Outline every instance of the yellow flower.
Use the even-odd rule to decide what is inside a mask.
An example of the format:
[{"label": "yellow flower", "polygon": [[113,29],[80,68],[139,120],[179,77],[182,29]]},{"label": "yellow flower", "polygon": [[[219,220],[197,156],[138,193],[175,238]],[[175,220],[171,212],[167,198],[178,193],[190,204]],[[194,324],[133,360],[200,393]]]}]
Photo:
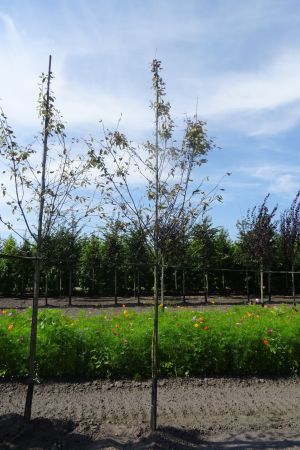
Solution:
[{"label": "yellow flower", "polygon": [[199,325],[200,324],[196,323],[194,325],[195,328],[199,327]]},{"label": "yellow flower", "polygon": [[127,306],[124,304],[122,304],[122,308],[125,308]]},{"label": "yellow flower", "polygon": [[8,327],[8,331],[11,331],[13,327],[13,324],[9,324]]}]

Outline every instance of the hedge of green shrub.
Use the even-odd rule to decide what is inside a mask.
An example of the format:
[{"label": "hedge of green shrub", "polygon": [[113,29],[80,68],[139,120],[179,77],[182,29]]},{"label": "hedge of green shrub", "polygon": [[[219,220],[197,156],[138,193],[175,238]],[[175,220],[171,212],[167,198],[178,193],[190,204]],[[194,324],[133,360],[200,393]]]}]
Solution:
[{"label": "hedge of green shrub", "polygon": [[[284,307],[261,308],[259,305],[247,307],[232,307],[225,311],[203,309],[194,311],[181,308],[172,311],[160,309],[159,322],[159,348],[160,376],[289,376],[298,374],[300,361],[300,314],[295,309]],[[71,318],[56,310],[44,310],[39,313],[37,361],[37,375],[41,378],[127,378],[136,379],[151,377],[151,347],[153,312],[149,310],[140,314],[124,309],[111,313],[103,312],[97,316],[81,315],[77,318]],[[9,379],[26,376],[31,317],[30,309],[24,313],[0,310],[0,377]]]}]

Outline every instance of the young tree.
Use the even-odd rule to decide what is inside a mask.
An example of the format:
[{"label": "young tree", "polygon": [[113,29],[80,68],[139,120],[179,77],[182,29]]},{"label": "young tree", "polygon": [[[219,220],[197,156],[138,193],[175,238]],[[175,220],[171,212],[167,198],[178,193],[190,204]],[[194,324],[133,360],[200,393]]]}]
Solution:
[{"label": "young tree", "polygon": [[216,257],[216,249],[215,240],[218,232],[218,228],[213,227],[211,219],[208,217],[204,217],[201,223],[196,224],[193,228],[191,235],[190,252],[192,259],[194,264],[198,266],[204,270],[204,277],[205,299],[206,304],[208,300],[209,288],[209,282],[208,273],[209,269],[215,267]]},{"label": "young tree", "polygon": [[246,217],[242,221],[237,224],[239,232],[239,237],[243,251],[244,251],[248,258],[258,266],[260,271],[260,296],[262,307],[264,303],[264,292],[263,273],[265,265],[271,265],[272,257],[276,232],[276,224],[274,221],[274,217],[277,210],[277,206],[270,210],[266,204],[270,194],[268,194],[260,206],[255,206],[252,210],[248,210]]},{"label": "young tree", "polygon": [[[82,190],[88,182],[88,178],[86,174],[87,166],[82,157],[73,156],[72,145],[66,142],[65,128],[60,115],[54,104],[55,100],[51,91],[51,81],[53,77],[50,56],[49,61],[48,74],[42,74],[39,98],[39,113],[42,124],[41,138],[36,139],[35,143],[24,147],[19,145],[3,111],[0,114],[0,156],[8,174],[13,181],[13,191],[2,181],[1,190],[13,212],[16,220],[21,220],[27,230],[35,248],[34,288],[29,360],[28,386],[24,416],[26,421],[30,421],[33,393],[36,375],[36,356],[37,334],[38,304],[40,285],[41,261],[43,257],[42,248],[43,242],[54,227],[65,222],[67,216],[78,214],[82,204],[86,206],[83,215],[87,215],[90,204],[88,199],[86,204]],[[0,221],[18,234],[12,221],[4,217],[1,212]]]},{"label": "young tree", "polygon": [[99,294],[99,285],[102,280],[101,265],[104,259],[104,248],[103,243],[97,235],[91,234],[93,235],[84,237],[81,248],[79,264],[80,264],[79,270],[80,284],[82,289],[87,292],[91,295]]},{"label": "young tree", "polygon": [[105,234],[104,249],[104,263],[106,267],[108,278],[113,279],[113,285],[114,299],[115,305],[117,305],[118,293],[118,273],[123,266],[124,256],[124,252],[123,243],[121,239],[120,233],[121,229],[120,227],[120,223],[118,220],[110,224],[109,231]]},{"label": "young tree", "polygon": [[287,264],[291,267],[292,285],[292,293],[294,305],[296,304],[295,291],[294,267],[297,250],[299,245],[300,229],[300,191],[299,191],[293,201],[290,207],[285,210],[281,215],[280,219],[279,226],[280,241],[282,249],[285,262]]},{"label": "young tree", "polygon": [[[104,138],[98,143],[94,140],[89,141],[90,149],[91,163],[99,169],[101,174],[106,177],[109,188],[109,199],[116,209],[121,210],[125,221],[129,223],[144,234],[153,257],[154,275],[154,315],[152,349],[152,383],[151,406],[151,429],[155,431],[157,424],[158,340],[159,268],[164,252],[162,244],[165,240],[165,229],[169,235],[180,225],[186,229],[199,218],[210,203],[215,199],[221,199],[215,188],[208,193],[204,189],[204,182],[200,175],[198,170],[206,161],[206,156],[215,146],[212,140],[207,137],[204,122],[195,117],[185,121],[185,128],[181,144],[177,144],[174,137],[174,125],[170,113],[170,103],[165,100],[165,84],[161,76],[161,62],[155,59],[151,66],[154,97],[151,107],[154,113],[154,137],[153,142],[147,141],[144,145],[138,146],[128,140],[126,136],[117,129],[113,131],[108,131],[103,127]],[[133,174],[137,174],[144,182],[144,188],[140,189],[141,195],[137,194],[134,184],[130,181]],[[103,165],[103,156],[105,154],[107,163]],[[192,174],[196,178],[193,182]]]},{"label": "young tree", "polygon": [[18,264],[16,257],[18,254],[18,249],[17,242],[11,234],[3,243],[1,247],[1,252],[5,257],[9,256],[12,258],[0,258],[0,292],[6,295],[11,295],[16,292],[16,285],[18,270],[17,266]]},{"label": "young tree", "polygon": [[127,231],[125,238],[125,252],[126,266],[130,268],[133,275],[133,288],[134,298],[137,297],[138,305],[140,304],[140,287],[141,274],[144,280],[148,272],[150,260],[150,257],[144,234],[141,229],[135,229],[134,227],[130,227]]}]

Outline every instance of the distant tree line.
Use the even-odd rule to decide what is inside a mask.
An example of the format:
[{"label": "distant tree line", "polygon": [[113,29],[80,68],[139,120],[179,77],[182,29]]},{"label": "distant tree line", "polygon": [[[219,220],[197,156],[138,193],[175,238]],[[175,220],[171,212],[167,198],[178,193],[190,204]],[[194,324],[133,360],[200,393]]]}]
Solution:
[{"label": "distant tree line", "polygon": [[[269,211],[267,204],[267,197],[261,205],[252,209],[243,220],[238,223],[238,237],[234,242],[223,227],[215,227],[208,216],[194,226],[188,236],[169,245],[164,257],[164,293],[168,295],[181,296],[213,293],[223,295],[247,293],[259,297],[261,286],[260,273],[263,277],[264,294],[286,294],[294,296],[300,289],[300,277],[291,273],[300,270],[299,225],[299,193],[290,206],[281,216],[279,221],[274,219],[276,208]],[[137,297],[153,295],[153,256],[141,231],[123,228],[116,221],[104,235],[83,235],[75,228],[61,228],[52,233],[43,244],[43,254],[40,292],[41,296],[69,296],[71,301],[71,295],[108,296],[132,296]],[[23,296],[32,294],[34,266],[29,260],[16,258],[0,258],[0,294]],[[2,255],[21,256],[35,256],[35,247],[28,241],[18,242],[12,237],[1,240],[0,249]],[[273,274],[268,272],[277,271],[282,273]]]}]

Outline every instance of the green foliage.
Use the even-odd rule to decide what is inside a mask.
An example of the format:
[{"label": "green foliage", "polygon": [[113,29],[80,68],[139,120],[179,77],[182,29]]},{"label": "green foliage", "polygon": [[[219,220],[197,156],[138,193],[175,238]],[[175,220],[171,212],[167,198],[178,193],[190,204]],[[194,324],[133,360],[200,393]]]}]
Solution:
[{"label": "green foliage", "polygon": [[[231,308],[226,311],[208,311],[204,309],[195,311],[178,308],[174,311],[160,310],[159,350],[160,376],[289,376],[299,374],[300,352],[300,314],[294,309],[283,307],[264,308],[252,306]],[[39,313],[38,331],[37,376],[43,378],[128,378],[137,379],[150,377],[151,372],[150,359],[153,312],[137,314],[123,308],[121,312],[109,313],[105,312],[95,318],[83,314],[76,319],[65,316],[58,311],[48,310]],[[0,318],[0,376],[4,378],[25,377],[27,370],[27,359],[30,324],[30,311],[19,313],[12,311],[2,311]]]},{"label": "green foliage", "polygon": [[[7,259],[2,258],[4,259],[0,259],[0,291],[4,294],[10,294],[16,290],[16,277],[17,267],[16,260],[11,258]],[[1,253],[6,255],[13,256],[17,255],[18,251],[18,247],[15,239],[10,235],[5,241],[1,249]]]}]

